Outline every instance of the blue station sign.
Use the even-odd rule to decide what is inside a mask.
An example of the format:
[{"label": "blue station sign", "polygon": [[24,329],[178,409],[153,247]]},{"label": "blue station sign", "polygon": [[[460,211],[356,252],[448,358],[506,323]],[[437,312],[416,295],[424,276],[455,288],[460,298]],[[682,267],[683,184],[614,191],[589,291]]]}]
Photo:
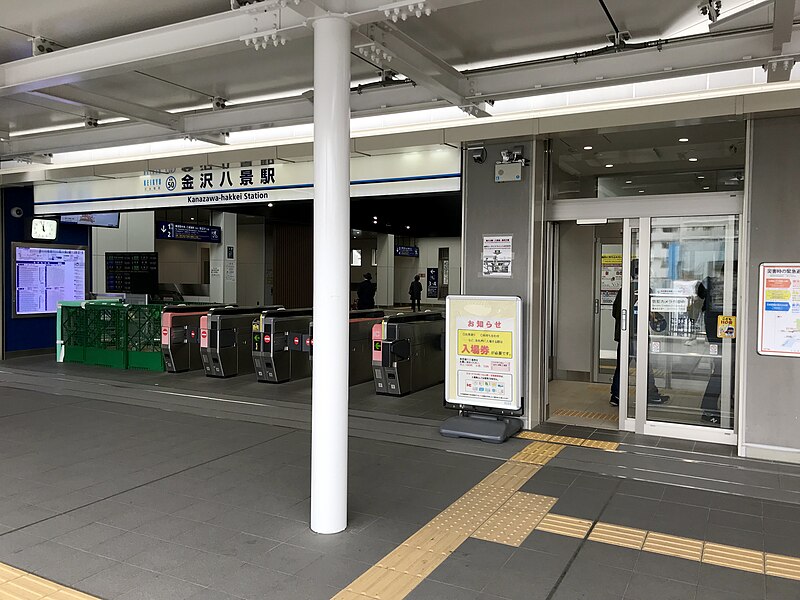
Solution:
[{"label": "blue station sign", "polygon": [[215,226],[159,221],[156,224],[156,238],[161,239],[213,243],[221,243],[221,228]]},{"label": "blue station sign", "polygon": [[414,257],[419,257],[419,246],[405,246],[395,245],[395,256]]}]

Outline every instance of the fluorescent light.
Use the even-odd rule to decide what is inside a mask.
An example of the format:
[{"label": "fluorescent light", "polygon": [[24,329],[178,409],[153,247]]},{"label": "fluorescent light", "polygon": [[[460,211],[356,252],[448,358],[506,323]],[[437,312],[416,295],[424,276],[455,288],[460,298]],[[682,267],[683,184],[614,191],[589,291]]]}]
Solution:
[{"label": "fluorescent light", "polygon": [[609,163],[604,166],[607,168],[613,168],[614,165]]},{"label": "fluorescent light", "polygon": [[709,186],[705,186],[704,185],[703,190],[709,190],[710,188]]},{"label": "fluorescent light", "polygon": [[632,180],[626,180],[625,183],[628,184],[632,184]]},{"label": "fluorescent light", "polygon": [[701,180],[705,178],[705,177],[701,175],[696,177],[698,178],[696,179]]},{"label": "fluorescent light", "polygon": [[603,225],[608,223],[608,218],[594,218],[592,219],[579,219],[575,222],[579,225]]},{"label": "fluorescent light", "polygon": [[587,145],[583,147],[583,149],[588,151],[593,149],[593,146],[589,145]]},{"label": "fluorescent light", "polygon": [[678,139],[678,142],[683,143],[685,143],[689,141],[689,139],[685,137],[683,137]]},{"label": "fluorescent light", "polygon": [[699,159],[696,157],[690,157],[688,160],[691,162],[697,162]]},{"label": "fluorescent light", "polygon": [[638,189],[638,193],[644,193],[645,191],[644,189],[640,189],[639,191]]}]

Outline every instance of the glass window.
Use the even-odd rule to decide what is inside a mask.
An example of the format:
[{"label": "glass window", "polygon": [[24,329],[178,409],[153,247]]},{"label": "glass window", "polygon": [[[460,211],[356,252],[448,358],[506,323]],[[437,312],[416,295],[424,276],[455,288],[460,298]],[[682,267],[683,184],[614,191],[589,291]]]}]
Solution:
[{"label": "glass window", "polygon": [[362,265],[362,251],[359,249],[351,249],[351,266],[355,266],[357,267]]}]

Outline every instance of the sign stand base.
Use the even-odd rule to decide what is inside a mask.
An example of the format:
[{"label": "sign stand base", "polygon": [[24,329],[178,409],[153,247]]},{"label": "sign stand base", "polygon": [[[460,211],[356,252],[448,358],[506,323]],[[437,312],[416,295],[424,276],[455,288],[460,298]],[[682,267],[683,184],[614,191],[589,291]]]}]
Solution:
[{"label": "sign stand base", "polygon": [[522,429],[522,420],[509,417],[498,417],[482,414],[466,414],[451,417],[444,421],[440,427],[440,434],[446,437],[476,439],[491,443],[502,443]]}]

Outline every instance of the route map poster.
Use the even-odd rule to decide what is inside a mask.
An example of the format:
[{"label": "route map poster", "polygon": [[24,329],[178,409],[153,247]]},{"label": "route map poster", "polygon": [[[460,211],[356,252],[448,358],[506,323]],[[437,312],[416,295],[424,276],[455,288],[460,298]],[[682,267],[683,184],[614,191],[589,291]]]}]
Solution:
[{"label": "route map poster", "polygon": [[758,308],[759,316],[758,353],[762,355],[800,357],[800,263],[761,263],[760,268],[759,303]]}]

